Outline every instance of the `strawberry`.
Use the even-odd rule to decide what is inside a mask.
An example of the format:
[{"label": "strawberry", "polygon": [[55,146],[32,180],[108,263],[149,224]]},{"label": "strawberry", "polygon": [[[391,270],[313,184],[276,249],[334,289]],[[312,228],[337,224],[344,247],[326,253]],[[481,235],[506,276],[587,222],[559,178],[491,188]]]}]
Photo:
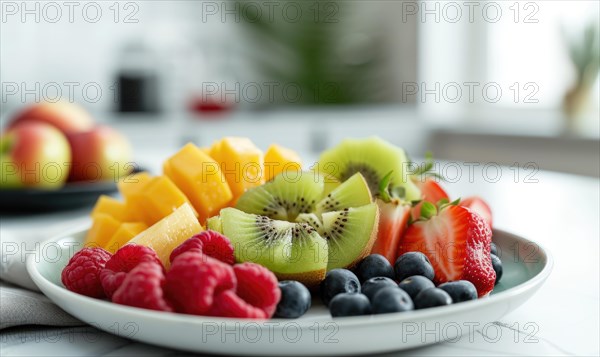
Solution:
[{"label": "strawberry", "polygon": [[420,217],[421,213],[421,208],[423,204],[423,200],[431,203],[436,204],[443,199],[449,199],[449,196],[446,192],[441,186],[435,179],[431,177],[427,177],[424,181],[414,180],[415,184],[418,186],[421,191],[422,197],[422,202],[416,205],[412,210],[412,217],[415,221]]},{"label": "strawberry", "polygon": [[389,190],[389,182],[392,172],[390,172],[381,182],[379,186],[379,194],[376,201],[379,208],[380,216],[378,231],[378,235],[371,252],[373,254],[381,254],[393,265],[397,257],[398,245],[403,234],[407,226],[411,210],[411,203],[404,200],[397,196],[402,196],[402,190],[396,189]]},{"label": "strawberry", "polygon": [[481,197],[476,196],[472,196],[461,200],[460,205],[464,207],[468,208],[481,216],[488,224],[492,229],[492,213],[490,207]]},{"label": "strawberry", "polygon": [[481,216],[465,207],[459,206],[454,202],[450,204],[442,203],[439,208],[426,201],[422,207],[420,218],[408,227],[406,233],[400,243],[398,255],[413,251],[422,252],[428,257],[435,271],[434,283],[438,284],[458,280],[467,280],[474,284],[477,289],[479,297],[487,295],[494,288],[495,274],[490,256],[491,242],[491,229]]}]

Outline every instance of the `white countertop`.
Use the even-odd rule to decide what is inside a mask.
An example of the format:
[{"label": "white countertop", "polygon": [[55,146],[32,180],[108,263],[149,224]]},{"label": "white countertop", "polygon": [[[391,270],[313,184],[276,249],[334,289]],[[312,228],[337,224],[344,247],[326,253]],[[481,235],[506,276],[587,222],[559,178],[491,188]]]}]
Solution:
[{"label": "white countertop", "polygon": [[[599,355],[600,313],[599,239],[600,235],[600,183],[599,179],[541,171],[528,178],[531,171],[520,169],[517,179],[514,169],[503,167],[496,182],[494,168],[489,168],[487,179],[479,166],[469,176],[469,167],[462,164],[446,163],[441,166],[451,178],[459,167],[460,177],[445,185],[453,198],[477,194],[485,198],[493,209],[495,227],[515,233],[542,244],[554,257],[555,267],[545,285],[527,302],[503,318],[486,331],[478,331],[455,342],[447,342],[408,351],[409,355],[528,355]],[[0,334],[1,355],[78,355],[168,355],[181,353],[155,347],[114,336],[89,328],[25,328],[4,329]],[[87,211],[81,211],[28,217],[0,216],[1,232],[39,229],[51,222],[58,222],[83,216]],[[151,162],[140,160],[153,168],[164,156],[157,153],[147,157]]]}]

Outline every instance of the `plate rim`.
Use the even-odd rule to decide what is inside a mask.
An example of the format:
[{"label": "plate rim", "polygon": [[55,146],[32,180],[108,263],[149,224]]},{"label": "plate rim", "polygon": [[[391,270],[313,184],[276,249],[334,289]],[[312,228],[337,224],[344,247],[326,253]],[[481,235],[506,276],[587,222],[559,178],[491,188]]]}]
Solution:
[{"label": "plate rim", "polygon": [[[126,313],[137,317],[155,319],[168,319],[169,322],[194,324],[215,323],[230,325],[245,323],[257,324],[257,328],[273,327],[273,323],[278,323],[274,329],[283,328],[288,323],[293,322],[303,329],[311,327],[316,322],[322,320],[310,319],[293,319],[273,318],[265,320],[202,316],[170,312],[158,311],[116,304],[109,301],[88,297],[68,290],[51,282],[43,276],[37,268],[37,264],[34,258],[30,254],[26,261],[26,268],[31,278],[45,296],[45,289],[52,291],[56,295],[62,294],[81,303],[91,304],[90,308],[108,308],[117,313]],[[336,318],[335,323],[341,328],[360,326],[367,324],[375,324],[399,322],[404,322],[408,316],[414,321],[456,314],[463,311],[507,300],[528,290],[536,288],[546,280],[553,270],[554,260],[551,254],[543,245],[506,230],[494,228],[494,232],[534,244],[539,248],[538,254],[542,254],[545,258],[545,263],[542,269],[534,276],[528,280],[516,286],[488,297],[443,307],[388,314]],[[73,235],[80,234],[87,230],[77,227],[56,235],[40,243],[42,245],[55,242]],[[53,299],[47,296],[51,300],[58,305]],[[326,320],[330,322],[334,320]]]}]

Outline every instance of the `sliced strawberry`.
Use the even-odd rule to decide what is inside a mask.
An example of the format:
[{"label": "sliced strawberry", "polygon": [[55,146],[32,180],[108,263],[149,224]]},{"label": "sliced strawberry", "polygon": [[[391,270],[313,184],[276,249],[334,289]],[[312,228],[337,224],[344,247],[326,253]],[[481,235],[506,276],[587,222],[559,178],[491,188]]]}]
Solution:
[{"label": "sliced strawberry", "polygon": [[403,204],[397,199],[387,203],[377,198],[377,202],[379,209],[380,217],[378,231],[378,235],[371,252],[373,254],[381,254],[393,265],[397,257],[398,245],[402,236],[406,230],[411,211],[411,205]]},{"label": "sliced strawberry", "polygon": [[376,201],[379,208],[380,218],[378,228],[378,236],[371,251],[372,254],[380,254],[385,257],[393,265],[397,257],[398,245],[403,234],[407,226],[411,210],[411,203],[403,200],[403,191],[399,188],[389,190],[389,181],[393,172],[389,172],[380,183],[378,197]]},{"label": "sliced strawberry", "polygon": [[480,197],[476,196],[472,196],[461,200],[460,205],[470,209],[481,216],[488,224],[492,229],[492,212],[489,205]]},{"label": "sliced strawberry", "polygon": [[[441,199],[449,199],[449,196],[446,192],[441,186],[439,182],[432,177],[427,177],[422,181],[418,179],[414,181],[421,191],[422,201],[430,202],[434,204],[438,203]],[[424,202],[421,202],[412,208],[412,216],[415,221],[421,216],[421,208]]]},{"label": "sliced strawberry", "polygon": [[424,203],[421,219],[409,226],[399,245],[399,255],[407,252],[418,251],[426,254],[433,266],[435,273],[434,283],[440,284],[445,282],[464,279],[473,283],[476,287],[480,297],[488,294],[494,288],[495,274],[490,257],[491,239],[491,231],[488,225],[479,215],[464,207],[451,204],[443,206],[438,210],[431,203]]}]

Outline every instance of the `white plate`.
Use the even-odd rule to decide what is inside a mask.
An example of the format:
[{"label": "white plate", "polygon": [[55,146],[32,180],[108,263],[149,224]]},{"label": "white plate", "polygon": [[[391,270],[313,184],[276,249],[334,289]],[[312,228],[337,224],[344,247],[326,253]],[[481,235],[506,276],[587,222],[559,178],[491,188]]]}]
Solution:
[{"label": "white plate", "polygon": [[314,300],[312,309],[302,318],[294,320],[274,319],[265,321],[204,317],[154,311],[124,306],[83,296],[66,290],[60,280],[61,271],[72,254],[81,247],[85,231],[62,235],[43,243],[41,251],[48,254],[44,257],[28,256],[27,268],[34,282],[49,298],[62,308],[83,321],[110,333],[156,345],[202,353],[211,353],[233,355],[329,355],[368,354],[413,348],[452,339],[493,322],[519,306],[534,294],[550,274],[553,260],[544,249],[537,244],[507,232],[495,230],[494,240],[500,251],[505,275],[489,297],[459,304],[410,312],[381,315],[332,319],[326,308]]}]

